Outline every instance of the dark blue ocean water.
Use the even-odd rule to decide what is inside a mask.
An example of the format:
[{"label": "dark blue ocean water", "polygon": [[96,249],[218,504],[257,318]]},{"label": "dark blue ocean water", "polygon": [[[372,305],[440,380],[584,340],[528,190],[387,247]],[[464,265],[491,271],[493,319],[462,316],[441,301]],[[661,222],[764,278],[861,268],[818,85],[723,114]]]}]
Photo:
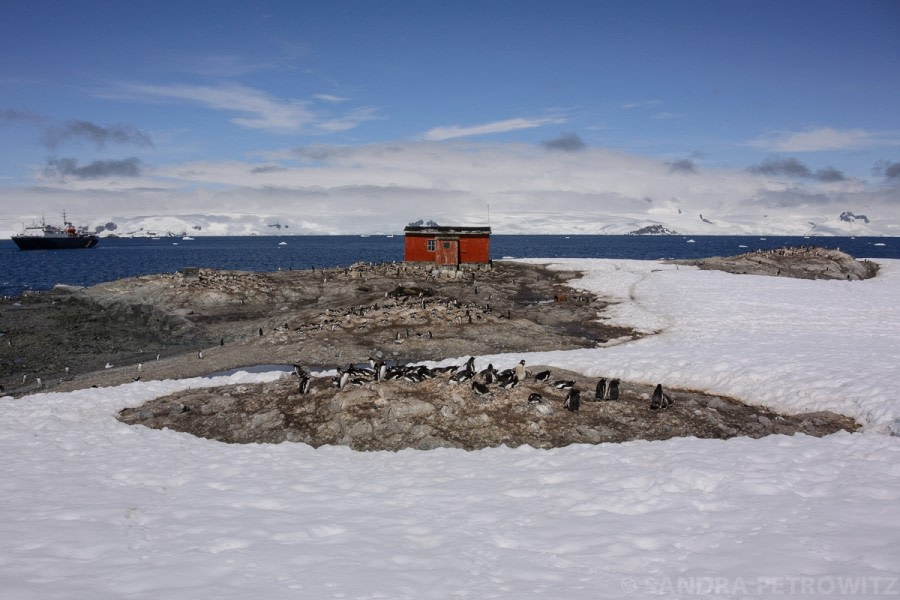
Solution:
[{"label": "dark blue ocean water", "polygon": [[[17,296],[26,290],[47,290],[56,284],[89,285],[135,275],[172,272],[188,267],[203,267],[257,271],[338,267],[358,262],[381,262],[402,261],[404,237],[316,236],[255,237],[198,237],[192,241],[167,238],[158,239],[103,239],[96,248],[87,250],[19,251],[11,240],[0,240],[0,296]],[[632,259],[697,258],[800,245],[814,245],[841,249],[858,258],[900,258],[900,238],[713,236],[632,236],[492,235],[491,258],[628,258]]]}]

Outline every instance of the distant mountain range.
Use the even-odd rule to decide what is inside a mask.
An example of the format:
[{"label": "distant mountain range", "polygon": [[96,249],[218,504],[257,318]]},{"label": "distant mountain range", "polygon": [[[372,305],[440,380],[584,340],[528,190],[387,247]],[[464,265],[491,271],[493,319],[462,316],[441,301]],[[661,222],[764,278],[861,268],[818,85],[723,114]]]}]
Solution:
[{"label": "distant mountain range", "polygon": [[[891,218],[884,219],[870,212],[847,210],[830,214],[805,214],[789,209],[770,210],[767,214],[752,215],[729,213],[719,214],[711,210],[692,214],[676,209],[649,214],[617,214],[535,211],[508,212],[496,211],[491,214],[489,223],[496,234],[725,235],[900,236],[900,223]],[[347,218],[341,215],[309,216],[298,217],[287,212],[280,214],[200,214],[125,216],[105,216],[77,222],[88,226],[90,230],[101,229],[100,236],[147,237],[172,235],[209,236],[289,235],[359,235],[400,234],[407,223],[416,220],[408,215],[379,214],[370,218]],[[461,217],[453,218],[435,216],[434,220],[442,225],[487,225],[486,220]],[[6,238],[19,230],[1,232]]]}]

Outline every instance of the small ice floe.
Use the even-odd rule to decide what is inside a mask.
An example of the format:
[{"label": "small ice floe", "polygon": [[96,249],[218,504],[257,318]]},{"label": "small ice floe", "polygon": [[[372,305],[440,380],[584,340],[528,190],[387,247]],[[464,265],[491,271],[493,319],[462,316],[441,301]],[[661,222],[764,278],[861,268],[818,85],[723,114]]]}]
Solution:
[{"label": "small ice floe", "polygon": [[288,243],[283,241],[278,244],[280,246],[286,246],[287,244]]},{"label": "small ice floe", "polygon": [[747,248],[747,246],[742,244],[741,244],[737,247],[742,248]]},{"label": "small ice floe", "polygon": [[880,242],[878,242],[873,244],[875,246],[884,246],[887,244]]},{"label": "small ice floe", "polygon": [[695,243],[695,240],[693,239],[689,239],[685,242],[690,243]]}]

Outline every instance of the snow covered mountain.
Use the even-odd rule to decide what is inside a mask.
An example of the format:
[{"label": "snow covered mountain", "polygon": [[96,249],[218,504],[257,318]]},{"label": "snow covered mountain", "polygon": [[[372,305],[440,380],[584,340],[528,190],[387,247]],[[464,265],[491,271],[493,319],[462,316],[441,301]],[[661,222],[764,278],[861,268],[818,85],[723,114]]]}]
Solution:
[{"label": "snow covered mountain", "polygon": [[[712,211],[647,215],[562,212],[554,214],[535,211],[495,212],[489,216],[493,231],[499,234],[632,234],[734,235],[875,236],[900,235],[900,221],[874,216],[861,218],[852,211],[810,214],[787,214],[774,211],[761,215],[719,214]],[[278,214],[188,214],[127,216],[119,215],[105,215],[91,220],[89,226],[92,230],[108,222],[115,223],[116,229],[101,231],[100,236],[145,237],[188,234],[194,236],[399,234],[411,219],[432,216],[415,214],[410,216],[400,214],[364,219],[345,219],[337,215],[314,218],[303,218],[286,211]],[[445,215],[435,219],[441,225],[484,225],[488,219],[468,218]]]}]

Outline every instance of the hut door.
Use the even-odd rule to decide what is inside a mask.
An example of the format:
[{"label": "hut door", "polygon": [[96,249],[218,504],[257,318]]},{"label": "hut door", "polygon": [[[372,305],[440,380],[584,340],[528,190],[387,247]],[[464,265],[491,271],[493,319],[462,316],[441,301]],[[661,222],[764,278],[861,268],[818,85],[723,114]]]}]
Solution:
[{"label": "hut door", "polygon": [[438,265],[442,265],[455,266],[459,264],[459,240],[443,240],[439,239],[437,242],[435,261]]}]

